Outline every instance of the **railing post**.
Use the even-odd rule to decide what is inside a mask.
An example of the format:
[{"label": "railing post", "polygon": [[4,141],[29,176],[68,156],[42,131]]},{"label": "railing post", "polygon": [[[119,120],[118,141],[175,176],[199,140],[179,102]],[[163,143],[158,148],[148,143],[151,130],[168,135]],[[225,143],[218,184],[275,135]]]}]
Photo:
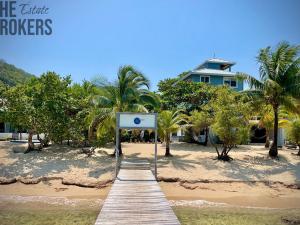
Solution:
[{"label": "railing post", "polygon": [[115,168],[115,179],[117,179],[119,163],[118,164],[119,156],[119,151],[118,146],[119,148],[118,144],[119,146],[119,113],[116,113],[116,135],[115,142],[116,140],[115,147],[115,157],[116,161]]},{"label": "railing post", "polygon": [[157,127],[155,130],[155,178],[157,181]]}]

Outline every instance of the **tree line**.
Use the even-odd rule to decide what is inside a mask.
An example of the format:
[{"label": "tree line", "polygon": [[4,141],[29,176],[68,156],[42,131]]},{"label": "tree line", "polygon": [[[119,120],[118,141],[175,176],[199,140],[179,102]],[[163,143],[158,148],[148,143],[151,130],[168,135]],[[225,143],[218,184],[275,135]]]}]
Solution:
[{"label": "tree line", "polygon": [[[266,147],[270,147],[269,155],[275,158],[278,154],[277,145],[277,134],[278,126],[287,126],[289,133],[289,138],[300,147],[299,126],[300,70],[299,47],[283,42],[274,48],[268,47],[259,51],[258,58],[260,79],[256,79],[248,74],[238,73],[238,79],[242,79],[249,83],[250,89],[242,92],[237,92],[226,86],[213,86],[203,83],[187,82],[178,80],[183,73],[176,78],[169,78],[159,82],[157,92],[149,91],[150,81],[142,72],[130,65],[126,65],[119,68],[116,81],[112,82],[107,82],[103,80],[84,81],[80,84],[72,83],[70,75],[63,77],[53,72],[48,72],[38,77],[34,77],[24,84],[19,84],[12,87],[0,84],[0,116],[3,121],[10,122],[18,132],[27,131],[29,135],[28,142],[28,152],[35,148],[32,139],[33,135],[38,135],[42,148],[51,143],[66,143],[79,146],[101,146],[109,142],[115,142],[115,112],[159,112],[158,122],[160,139],[166,143],[166,149],[165,156],[171,156],[170,145],[170,136],[180,128],[185,130],[186,136],[186,141],[198,142],[200,132],[204,132],[205,136],[204,145],[210,143],[215,147],[218,160],[230,160],[229,152],[238,144],[245,144],[249,143],[252,116],[260,116],[259,126],[266,128]],[[273,130],[273,144],[269,146],[268,134]],[[121,142],[115,144],[122,154]],[[127,131],[120,131],[120,136],[124,135]]]}]

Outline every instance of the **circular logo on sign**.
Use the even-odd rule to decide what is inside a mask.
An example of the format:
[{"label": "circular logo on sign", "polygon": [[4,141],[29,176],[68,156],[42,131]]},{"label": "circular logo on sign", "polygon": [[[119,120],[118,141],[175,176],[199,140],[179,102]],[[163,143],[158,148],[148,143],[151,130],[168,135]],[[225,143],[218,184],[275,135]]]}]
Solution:
[{"label": "circular logo on sign", "polygon": [[136,124],[140,124],[141,123],[141,119],[137,117],[135,118],[134,119],[134,123]]}]

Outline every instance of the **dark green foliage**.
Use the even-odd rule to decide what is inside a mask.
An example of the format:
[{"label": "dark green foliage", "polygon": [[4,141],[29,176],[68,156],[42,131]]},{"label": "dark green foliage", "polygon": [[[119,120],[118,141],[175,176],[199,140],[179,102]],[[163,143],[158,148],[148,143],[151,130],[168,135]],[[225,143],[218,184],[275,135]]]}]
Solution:
[{"label": "dark green foliage", "polygon": [[53,72],[47,72],[38,78],[34,78],[24,85],[19,85],[9,88],[4,94],[5,104],[5,109],[4,113],[6,121],[11,123],[18,130],[27,130],[29,134],[29,149],[34,148],[30,138],[35,134],[44,134],[45,138],[41,142],[46,145],[49,141],[61,143],[65,140],[70,140],[81,143],[86,136],[84,131],[87,131],[88,127],[85,119],[88,113],[89,103],[89,96],[94,93],[92,85],[86,82],[81,86],[76,84],[70,87],[71,81],[69,76],[65,77],[61,77]]},{"label": "dark green foliage", "polygon": [[10,86],[14,86],[18,84],[22,84],[28,81],[35,76],[24,71],[18,68],[17,68],[13,65],[7,63],[3,60],[0,60],[0,83]]},{"label": "dark green foliage", "polygon": [[159,82],[158,87],[158,91],[159,91],[162,103],[162,107],[165,109],[183,109],[190,112],[196,109],[200,109],[202,107],[207,104],[214,94],[216,88],[207,84],[198,82],[194,82],[180,81],[174,84],[178,79],[166,79]]}]

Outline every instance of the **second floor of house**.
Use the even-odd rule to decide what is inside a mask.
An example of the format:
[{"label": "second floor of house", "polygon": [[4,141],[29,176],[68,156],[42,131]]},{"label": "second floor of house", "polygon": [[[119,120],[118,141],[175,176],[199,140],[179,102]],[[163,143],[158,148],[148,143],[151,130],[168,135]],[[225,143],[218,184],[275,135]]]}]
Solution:
[{"label": "second floor of house", "polygon": [[213,58],[207,60],[198,66],[180,79],[181,80],[195,82],[201,82],[208,83],[212,85],[227,85],[232,88],[238,91],[242,91],[244,87],[243,86],[243,82],[242,80],[238,80],[235,73],[231,71],[231,67],[236,63],[229,61],[221,59]]}]

